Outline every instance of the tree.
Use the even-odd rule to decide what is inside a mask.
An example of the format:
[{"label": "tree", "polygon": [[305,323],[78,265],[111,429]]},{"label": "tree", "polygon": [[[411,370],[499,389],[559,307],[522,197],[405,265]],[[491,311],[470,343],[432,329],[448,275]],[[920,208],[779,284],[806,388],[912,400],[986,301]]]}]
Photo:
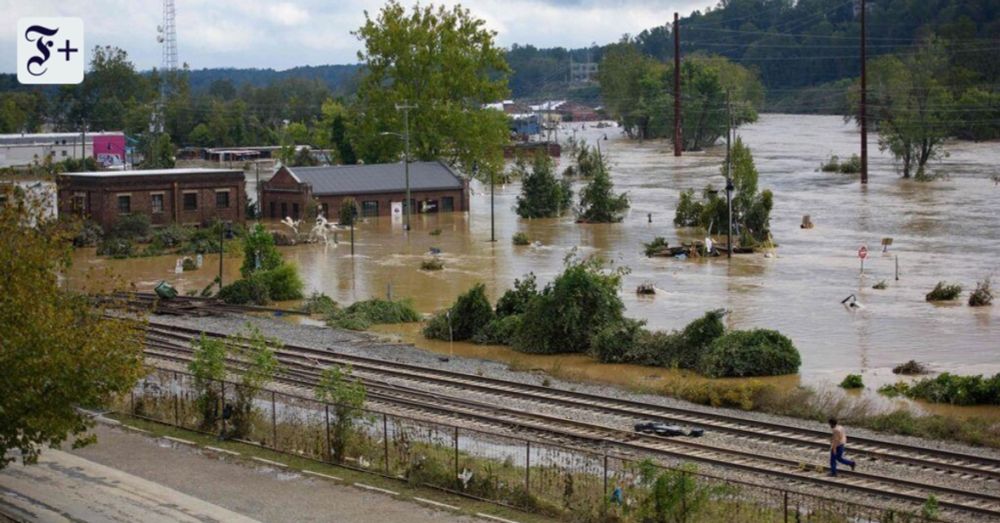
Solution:
[{"label": "tree", "polygon": [[258,223],[251,228],[243,238],[243,246],[244,260],[241,266],[241,275],[245,278],[249,278],[255,271],[267,271],[276,269],[284,263],[281,255],[274,243],[274,239],[270,232]]},{"label": "tree", "polygon": [[366,394],[363,382],[352,375],[352,368],[348,366],[344,368],[334,365],[324,369],[315,393],[317,400],[330,403],[333,407],[335,418],[332,425],[331,450],[333,459],[337,463],[343,463],[346,457],[346,450],[354,424],[363,414],[362,409],[364,405]]},{"label": "tree", "polygon": [[484,28],[485,22],[458,5],[451,8],[416,5],[409,13],[398,1],[390,0],[373,19],[366,11],[364,25],[353,33],[365,46],[357,55],[363,66],[356,99],[357,115],[351,134],[359,156],[369,163],[393,161],[401,155],[404,145],[398,137],[380,135],[384,132],[404,132],[404,113],[396,108],[400,104],[409,104],[409,128],[412,159],[427,160],[443,159],[471,173],[475,166],[484,175],[501,170],[503,165],[502,146],[508,142],[507,116],[501,112],[484,108],[485,103],[502,99],[508,94],[507,77],[509,70],[502,49],[494,44],[495,33]]},{"label": "tree", "polygon": [[173,168],[175,164],[174,147],[169,134],[163,133],[153,135],[147,135],[146,138],[148,143],[146,149],[148,153],[142,165],[143,168],[150,169]]},{"label": "tree", "polygon": [[581,202],[580,221],[591,223],[609,223],[622,221],[624,212],[629,208],[629,202],[626,194],[613,194],[613,184],[607,171],[605,162],[598,151],[597,167],[592,180],[581,192]]},{"label": "tree", "polygon": [[124,309],[124,303],[95,304],[85,295],[69,291],[60,285],[58,277],[69,269],[71,244],[76,228],[47,218],[45,200],[30,191],[15,190],[11,185],[0,186],[0,267],[4,267],[0,285],[0,445],[0,469],[15,459],[8,451],[18,449],[24,463],[34,463],[45,446],[58,446],[68,438],[75,437],[74,447],[90,443],[95,438],[83,436],[92,422],[75,408],[102,404],[110,397],[127,392],[142,375],[142,349],[135,341],[143,336],[143,319],[127,316],[112,320],[105,316],[113,310]]},{"label": "tree", "polygon": [[256,327],[248,323],[245,332],[226,337],[227,352],[241,365],[240,382],[236,389],[236,397],[232,421],[232,435],[236,438],[245,438],[251,433],[253,418],[253,402],[258,392],[273,379],[275,374],[281,369],[275,351],[283,345],[279,340],[267,337]]},{"label": "tree", "polygon": [[192,341],[193,358],[187,367],[194,377],[194,386],[197,396],[196,403],[198,410],[202,413],[202,417],[199,429],[204,431],[213,430],[218,420],[219,406],[222,396],[222,382],[226,376],[225,362],[226,358],[226,345],[222,339],[207,337],[204,333],[197,339]]},{"label": "tree", "polygon": [[521,194],[517,197],[516,212],[521,218],[540,218],[560,216],[570,208],[572,193],[568,180],[557,180],[555,174],[554,163],[548,155],[543,153],[539,153],[534,156],[532,167],[530,172],[523,158],[518,158],[515,167],[515,173],[521,177],[522,181]]},{"label": "tree", "polygon": [[[944,83],[948,64],[943,44],[936,38],[924,42],[916,52],[901,57],[893,56],[881,57],[873,61],[869,69],[869,105],[874,108],[871,115],[879,128],[879,145],[881,150],[889,150],[900,164],[903,178],[914,176],[919,179],[926,179],[925,167],[927,163],[941,155],[940,145],[951,133],[950,121],[954,116],[955,104],[952,95]],[[857,93],[851,95],[857,108]]]}]

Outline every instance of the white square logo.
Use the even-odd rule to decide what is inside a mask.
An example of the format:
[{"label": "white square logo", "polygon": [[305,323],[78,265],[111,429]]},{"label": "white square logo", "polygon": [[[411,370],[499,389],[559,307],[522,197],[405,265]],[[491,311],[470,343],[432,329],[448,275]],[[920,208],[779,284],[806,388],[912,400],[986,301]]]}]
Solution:
[{"label": "white square logo", "polygon": [[84,80],[85,50],[83,23],[82,19],[73,17],[31,17],[19,19],[17,27],[17,76],[20,84],[79,84]]}]

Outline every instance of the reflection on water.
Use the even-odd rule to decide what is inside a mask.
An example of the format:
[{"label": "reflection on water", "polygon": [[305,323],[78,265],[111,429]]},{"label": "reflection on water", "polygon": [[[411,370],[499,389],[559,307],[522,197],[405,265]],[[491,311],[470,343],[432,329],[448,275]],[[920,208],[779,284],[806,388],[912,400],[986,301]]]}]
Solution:
[{"label": "reflection on water", "polygon": [[[697,231],[679,230],[671,224],[679,190],[723,183],[719,170],[723,147],[674,158],[664,142],[633,143],[610,131],[601,148],[610,154],[616,188],[628,192],[633,206],[623,224],[578,226],[571,217],[520,221],[513,212],[519,184],[496,187],[496,243],[490,243],[489,190],[475,183],[470,215],[416,215],[409,235],[389,219],[369,219],[357,228],[356,256],[352,258],[344,235],[339,245],[306,245],[282,249],[300,268],[308,289],[323,291],[342,303],[375,296],[411,297],[422,313],[444,308],[476,282],[484,282],[493,300],[523,274],[534,271],[543,285],[561,270],[563,259],[575,249],[583,255],[596,253],[630,269],[622,294],[629,316],[646,320],[652,329],[676,329],[715,307],[728,309],[731,328],[772,327],[790,336],[803,353],[802,377],[806,381],[839,381],[846,373],[864,371],[866,381],[892,380],[891,367],[912,358],[928,363],[935,369],[963,373],[1000,372],[1000,309],[928,305],[923,296],[939,280],[960,282],[967,288],[997,272],[1000,249],[996,203],[1000,190],[992,181],[1000,156],[997,143],[954,143],[949,160],[936,167],[950,177],[930,184],[899,180],[890,158],[871,146],[871,184],[862,190],[855,176],[817,172],[818,165],[832,154],[847,157],[857,148],[857,132],[838,117],[763,115],[760,122],[739,132],[754,152],[761,186],[775,192],[772,226],[778,247],[775,258],[754,255],[687,261],[643,257],[641,243],[662,235],[671,243],[701,237]],[[206,257],[206,269],[179,275],[173,273],[175,257],[115,261],[97,260],[87,250],[78,252],[71,285],[81,283],[85,267],[110,265],[144,289],[165,278],[184,290],[202,288],[216,275],[218,258]],[[445,270],[434,272],[418,270],[431,247],[441,249]],[[634,287],[648,280],[660,291],[653,299],[636,297]],[[510,238],[521,230],[543,246],[513,247]],[[609,366],[590,366],[576,355],[583,373],[617,374]],[[863,276],[859,276],[858,247],[865,243],[871,251]],[[853,292],[866,308],[848,311],[839,302]],[[226,280],[236,277],[240,260],[226,262]],[[809,214],[817,227],[805,231],[798,227],[803,214]],[[586,129],[577,133],[592,141],[606,130]],[[895,239],[889,254],[879,252],[882,237]],[[889,289],[876,291],[870,287],[885,278]],[[506,349],[474,347],[479,355]],[[895,256],[899,257],[900,281],[894,281]],[[428,234],[440,227],[439,237]]]}]

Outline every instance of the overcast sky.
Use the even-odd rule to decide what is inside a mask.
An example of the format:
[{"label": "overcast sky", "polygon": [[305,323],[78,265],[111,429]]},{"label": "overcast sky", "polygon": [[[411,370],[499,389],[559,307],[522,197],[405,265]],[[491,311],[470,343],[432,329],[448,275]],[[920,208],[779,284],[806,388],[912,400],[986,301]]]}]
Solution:
[{"label": "overcast sky", "polygon": [[[363,23],[365,9],[374,14],[384,2],[379,0],[297,0],[275,1],[232,0],[175,0],[179,58],[195,69],[210,67],[253,67],[283,69],[301,65],[355,63],[359,42],[349,33]],[[717,4],[715,0],[466,0],[460,2],[497,32],[499,45],[529,44],[541,47],[582,47],[594,42],[601,44],[616,40],[624,33],[633,34],[671,19],[675,10],[685,16],[692,11]],[[17,18],[28,16],[74,16],[83,18],[88,52],[96,44],[123,47],[141,70],[161,65],[161,49],[156,40],[156,28],[162,19],[162,0],[0,0],[0,17],[4,22],[0,35],[0,72],[14,72],[16,63],[15,35]]]}]

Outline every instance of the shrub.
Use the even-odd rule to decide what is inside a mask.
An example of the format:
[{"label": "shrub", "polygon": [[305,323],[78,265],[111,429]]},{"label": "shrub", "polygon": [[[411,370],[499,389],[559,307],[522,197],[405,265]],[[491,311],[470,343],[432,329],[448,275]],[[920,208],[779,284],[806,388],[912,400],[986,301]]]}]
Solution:
[{"label": "shrub", "polygon": [[516,314],[494,318],[476,333],[472,338],[473,342],[479,344],[487,344],[508,345],[512,344],[515,335],[520,326],[522,319],[521,315]]},{"label": "shrub", "polygon": [[409,300],[386,300],[378,298],[357,302],[345,308],[328,315],[326,321],[328,325],[353,330],[365,330],[373,324],[386,324],[416,322],[420,320],[420,316],[414,308]]},{"label": "shrub", "polygon": [[429,271],[434,271],[443,270],[444,265],[443,261],[437,257],[433,257],[428,259],[422,260],[420,267],[420,270]]},{"label": "shrub", "polygon": [[517,314],[522,314],[527,311],[528,304],[532,298],[538,295],[536,278],[533,273],[529,273],[520,280],[515,279],[513,288],[506,291],[497,302],[495,311],[498,317],[504,317]]},{"label": "shrub", "polygon": [[655,256],[668,249],[668,243],[666,238],[657,236],[651,242],[643,244],[644,248],[644,252],[647,257]]},{"label": "shrub", "polygon": [[256,224],[243,238],[243,245],[244,259],[240,269],[244,278],[256,271],[266,271],[278,268],[283,262],[281,255],[275,246],[273,237],[261,224]]},{"label": "shrub", "polygon": [[860,158],[857,154],[853,154],[848,161],[841,162],[839,166],[839,172],[843,174],[855,174],[861,172],[861,162]]},{"label": "shrub", "polygon": [[970,295],[968,303],[971,306],[990,306],[994,297],[993,295],[989,277],[982,282],[978,282],[975,290]]},{"label": "shrub", "polygon": [[352,198],[348,197],[343,199],[341,202],[338,214],[338,220],[340,225],[345,226],[350,226],[356,219],[358,213],[356,201]]},{"label": "shrub", "polygon": [[438,236],[442,234],[442,229],[438,228],[436,228],[429,232],[430,235],[433,236]]},{"label": "shrub", "polygon": [[[686,326],[680,334],[681,338],[677,355],[676,365],[682,368],[695,369],[710,346],[725,334],[725,326],[723,322],[725,311],[721,309],[706,312],[701,318],[693,321]],[[776,333],[781,338],[788,339]]]},{"label": "shrub", "polygon": [[839,157],[836,155],[832,155],[826,163],[821,164],[820,171],[827,172],[837,172],[839,169]]},{"label": "shrub", "polygon": [[188,241],[192,235],[192,229],[176,224],[170,224],[168,226],[156,229],[152,233],[151,241],[156,244],[160,245],[165,248],[171,248],[178,247]]},{"label": "shrub", "polygon": [[679,227],[695,226],[699,224],[701,215],[703,210],[703,204],[699,201],[695,200],[694,189],[689,189],[680,193],[678,203],[675,212],[674,224]]},{"label": "shrub", "polygon": [[[485,286],[480,283],[458,297],[453,305],[444,314],[444,325],[440,324],[442,313],[438,313],[423,331],[426,337],[447,340],[451,339],[460,341],[470,339],[495,318],[493,308],[485,294]],[[449,315],[450,313],[450,330],[448,327]]]},{"label": "shrub", "polygon": [[630,206],[627,194],[614,194],[613,189],[613,184],[607,170],[602,166],[596,170],[590,183],[582,189],[580,197],[580,220],[590,223],[614,223],[622,221],[624,214]]},{"label": "shrub", "polygon": [[269,289],[266,282],[261,277],[252,277],[238,280],[221,288],[217,296],[226,303],[239,305],[246,304],[265,305],[270,303]]},{"label": "shrub", "polygon": [[607,326],[596,334],[591,342],[591,351],[593,356],[603,363],[621,363],[632,362],[635,349],[642,332],[645,322],[626,318],[620,322]]},{"label": "shrub", "polygon": [[519,246],[525,246],[530,245],[531,241],[527,234],[523,232],[518,232],[513,235],[512,240],[513,244]]},{"label": "shrub", "polygon": [[948,373],[942,373],[936,377],[924,379],[912,384],[904,393],[907,397],[939,403],[946,403],[958,405],[1000,405],[1000,373],[989,378],[985,378],[981,375],[969,376],[961,376]]},{"label": "shrub", "polygon": [[515,172],[522,178],[522,191],[518,197],[515,210],[521,218],[539,218],[559,216],[568,210],[571,206],[572,194],[568,180],[557,180],[554,171],[554,162],[544,153],[535,155],[532,167],[529,171],[523,159],[519,158],[515,166]]},{"label": "shrub", "polygon": [[337,303],[330,297],[323,293],[313,292],[300,307],[300,311],[310,314],[319,314],[328,315],[337,311],[339,307]]},{"label": "shrub", "polygon": [[957,299],[961,295],[962,287],[959,285],[951,285],[947,284],[943,281],[940,281],[931,292],[926,295],[926,301],[932,302],[935,301],[949,301]]},{"label": "shrub", "polygon": [[96,253],[100,256],[109,256],[120,259],[128,258],[136,254],[132,241],[126,238],[112,237],[107,237],[98,244]]},{"label": "shrub", "polygon": [[864,387],[862,376],[858,374],[848,374],[839,385],[841,388],[848,389],[859,389]]},{"label": "shrub", "polygon": [[150,231],[150,220],[147,214],[129,214],[120,218],[111,229],[110,235],[120,238],[132,240],[136,240],[148,238]]},{"label": "shrub", "polygon": [[251,277],[260,279],[267,287],[270,298],[276,301],[281,301],[301,299],[303,295],[304,284],[299,275],[294,265],[284,264],[274,269],[256,273]]},{"label": "shrub", "polygon": [[185,257],[182,261],[182,267],[183,271],[192,271],[198,269],[197,264],[195,260],[189,257]]},{"label": "shrub", "polygon": [[712,343],[699,365],[703,374],[712,377],[733,377],[764,376],[790,374],[797,372],[801,362],[800,354],[789,339],[776,331],[763,329],[746,331],[732,331],[721,336]]},{"label": "shrub", "polygon": [[103,231],[100,225],[93,221],[87,220],[80,224],[73,238],[73,245],[76,247],[87,247],[97,245],[103,237]]},{"label": "shrub", "polygon": [[911,360],[907,362],[896,366],[892,369],[893,374],[911,375],[924,374],[928,372],[928,369],[922,364],[914,360]]},{"label": "shrub", "polygon": [[899,382],[892,384],[887,384],[882,386],[877,389],[878,393],[890,398],[894,398],[901,395],[905,395],[909,388],[908,384],[904,382]]},{"label": "shrub", "polygon": [[529,301],[519,330],[514,341],[514,348],[520,351],[538,353],[585,352],[590,349],[590,339],[598,332],[608,326],[621,321],[624,306],[618,295],[624,270],[620,269],[605,273],[602,262],[594,257],[580,262],[568,257],[564,271],[540,293]]}]

